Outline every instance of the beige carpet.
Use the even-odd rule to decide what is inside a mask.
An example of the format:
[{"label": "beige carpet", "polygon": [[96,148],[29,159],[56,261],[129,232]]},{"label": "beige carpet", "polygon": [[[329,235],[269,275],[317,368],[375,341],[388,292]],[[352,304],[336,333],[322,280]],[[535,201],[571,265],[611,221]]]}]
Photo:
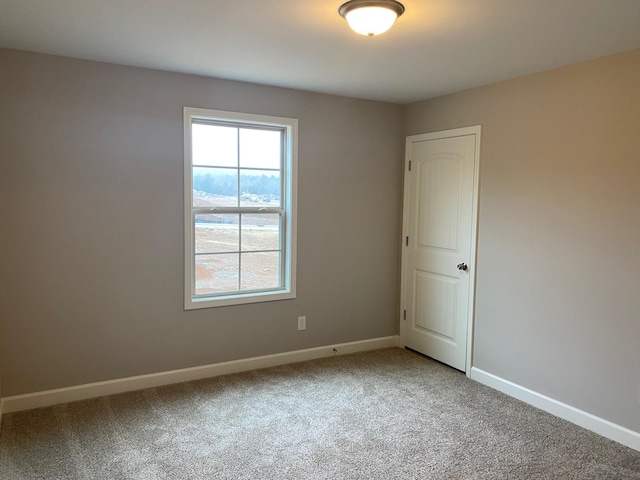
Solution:
[{"label": "beige carpet", "polygon": [[0,439],[0,479],[5,480],[32,479],[372,479],[640,479],[640,452],[626,448],[467,379],[464,375],[414,353],[399,349],[389,349],[326,359],[73,403],[54,407],[6,415]]}]

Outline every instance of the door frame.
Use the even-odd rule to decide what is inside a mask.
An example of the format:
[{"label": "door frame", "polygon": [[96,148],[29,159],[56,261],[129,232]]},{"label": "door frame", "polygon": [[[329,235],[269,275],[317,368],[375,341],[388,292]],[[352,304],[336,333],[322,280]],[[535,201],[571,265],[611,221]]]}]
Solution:
[{"label": "door frame", "polygon": [[481,125],[473,126],[407,136],[405,143],[404,187],[402,241],[401,280],[401,303],[399,315],[400,327],[400,338],[401,346],[406,346],[406,321],[405,317],[406,305],[406,295],[407,283],[406,279],[408,250],[403,240],[409,235],[409,220],[408,216],[409,206],[409,179],[410,145],[414,142],[444,139],[470,135],[475,135],[475,146],[473,184],[473,191],[472,195],[473,203],[472,209],[471,254],[469,261],[471,271],[469,289],[469,305],[467,323],[467,337],[465,371],[466,376],[470,378],[472,365],[475,310],[475,300],[476,284],[478,221],[479,188]]}]

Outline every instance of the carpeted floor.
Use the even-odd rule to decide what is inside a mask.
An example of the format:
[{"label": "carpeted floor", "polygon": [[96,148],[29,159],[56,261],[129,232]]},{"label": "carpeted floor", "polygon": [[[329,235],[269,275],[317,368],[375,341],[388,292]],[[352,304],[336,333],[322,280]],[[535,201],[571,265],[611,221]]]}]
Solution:
[{"label": "carpeted floor", "polygon": [[94,479],[525,479],[640,479],[640,452],[624,447],[467,379],[463,374],[411,352],[399,349],[386,349],[231,375],[6,415],[0,438],[0,478],[4,480],[41,479],[89,480]]}]

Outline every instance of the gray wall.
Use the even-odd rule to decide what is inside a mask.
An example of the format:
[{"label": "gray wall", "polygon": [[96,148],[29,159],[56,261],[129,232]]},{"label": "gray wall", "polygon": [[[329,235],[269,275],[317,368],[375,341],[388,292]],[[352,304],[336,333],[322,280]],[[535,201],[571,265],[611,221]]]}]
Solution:
[{"label": "gray wall", "polygon": [[[640,50],[402,107],[394,105],[5,50],[0,50],[0,215],[3,220],[0,241],[0,359],[4,396],[397,333],[398,280],[403,136],[481,123],[483,128],[474,366],[640,432],[640,296],[635,292],[640,282],[640,141]],[[182,306],[182,109],[185,105],[300,118],[298,266],[298,298],[294,300],[184,312]],[[296,316],[308,315],[308,331],[296,332]]]},{"label": "gray wall", "polygon": [[630,52],[410,105],[406,111],[406,135],[482,124],[481,178],[474,366],[624,426],[640,432],[640,188],[640,49]]},{"label": "gray wall", "polygon": [[[8,50],[0,50],[0,215],[2,219],[0,293],[2,396],[7,396],[86,383],[324,345],[397,334],[399,251],[402,174],[402,106]],[[298,280],[296,300],[183,312],[183,106],[191,106],[299,118]],[[307,331],[297,332],[297,315],[307,315]]]}]

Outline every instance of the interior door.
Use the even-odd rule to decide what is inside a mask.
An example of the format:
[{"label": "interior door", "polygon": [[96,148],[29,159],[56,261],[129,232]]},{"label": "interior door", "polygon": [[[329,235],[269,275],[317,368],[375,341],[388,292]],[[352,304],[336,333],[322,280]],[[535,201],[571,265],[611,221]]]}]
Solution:
[{"label": "interior door", "polygon": [[407,137],[406,154],[404,223],[405,243],[403,255],[403,308],[401,324],[401,338],[404,345],[462,371],[467,371],[470,366],[471,328],[475,271],[475,241],[477,201],[478,154],[480,127],[472,127],[444,132]]}]

